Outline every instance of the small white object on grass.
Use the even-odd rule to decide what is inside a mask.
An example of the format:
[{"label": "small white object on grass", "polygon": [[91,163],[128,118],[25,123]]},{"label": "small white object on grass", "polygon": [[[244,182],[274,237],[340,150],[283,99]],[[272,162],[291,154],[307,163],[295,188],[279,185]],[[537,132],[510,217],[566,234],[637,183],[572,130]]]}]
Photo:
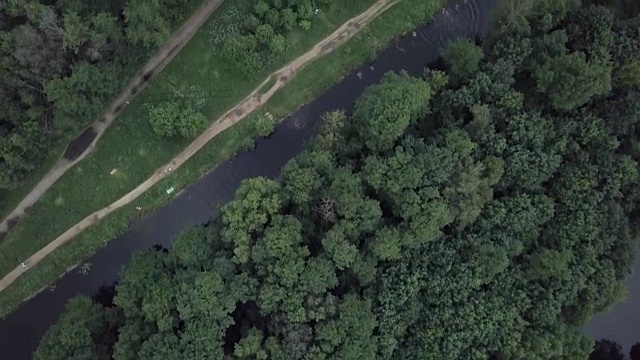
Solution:
[{"label": "small white object on grass", "polygon": [[114,175],[117,171],[117,170],[115,167],[112,171],[111,169],[110,175]]},{"label": "small white object on grass", "polygon": [[175,188],[171,187],[166,190],[167,194],[171,194],[174,190],[174,189]]}]

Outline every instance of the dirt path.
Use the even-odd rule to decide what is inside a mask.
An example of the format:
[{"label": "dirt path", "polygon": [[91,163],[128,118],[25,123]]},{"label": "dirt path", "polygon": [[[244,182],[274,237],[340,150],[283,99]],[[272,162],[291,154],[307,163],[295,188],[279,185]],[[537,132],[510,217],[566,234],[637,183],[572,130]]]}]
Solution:
[{"label": "dirt path", "polygon": [[[318,57],[332,52],[335,48],[350,38],[375,18],[401,0],[381,0],[361,14],[351,19],[305,54],[299,57],[281,69],[273,73],[247,97],[217,120],[203,133],[169,163],[156,170],[154,174],[136,188],[109,206],[93,213],[69,229],[24,262],[30,266],[34,266],[53,251],[67,242],[88,227],[96,223],[115,210],[130,203],[158,182],[182,165],[208,142],[217,135],[230,127],[267,102],[275,92],[284,86],[301,67]],[[19,265],[0,281],[0,291],[4,290],[28,269]],[[276,82],[266,93],[260,94],[259,90],[268,83],[272,77],[276,77]]]},{"label": "dirt path", "polygon": [[86,148],[74,149],[75,140],[69,145],[65,154],[6,218],[0,224],[0,240],[4,237],[7,233],[18,221],[63,174],[93,151],[97,143],[104,133],[112,124],[115,119],[131,100],[147,86],[151,79],[161,72],[164,68],[193,36],[215,10],[222,4],[224,0],[208,0],[176,31],[172,37],[141,69],[113,102],[103,116],[94,122],[79,138],[89,131],[93,133],[93,139]]}]

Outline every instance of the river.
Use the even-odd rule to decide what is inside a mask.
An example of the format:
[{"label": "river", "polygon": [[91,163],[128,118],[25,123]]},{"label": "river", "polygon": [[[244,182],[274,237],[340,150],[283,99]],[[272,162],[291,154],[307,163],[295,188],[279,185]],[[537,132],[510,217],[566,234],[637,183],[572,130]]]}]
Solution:
[{"label": "river", "polygon": [[[220,205],[231,200],[242,179],[258,176],[275,178],[286,162],[301,152],[314,133],[321,115],[330,110],[342,109],[349,113],[356,98],[360,96],[366,87],[380,80],[386,72],[404,70],[419,77],[427,65],[439,58],[439,50],[450,39],[462,36],[481,38],[488,32],[488,12],[494,0],[458,0],[437,14],[431,23],[392,42],[386,50],[382,51],[374,62],[354,70],[339,83],[333,86],[311,103],[303,106],[278,125],[276,131],[267,139],[259,139],[253,151],[244,152],[222,164],[193,184],[171,202],[153,214],[134,220],[126,233],[113,240],[90,259],[91,269],[86,275],[74,271],[61,278],[55,285],[55,290],[42,292],[5,319],[0,321],[0,359],[22,360],[30,358],[39,341],[49,327],[54,324],[62,312],[68,299],[77,295],[90,295],[103,285],[114,284],[120,271],[130,260],[133,253],[157,244],[169,247],[173,238],[186,228],[206,223],[217,215]],[[636,291],[636,302],[640,303],[640,291]]]},{"label": "river", "polygon": [[616,342],[620,344],[624,353],[628,354],[631,347],[636,343],[640,343],[640,255],[637,255],[634,263],[634,272],[625,283],[628,289],[628,295],[625,301],[614,306],[609,312],[594,315],[590,322],[584,327],[583,332],[588,336],[596,340],[603,339],[608,339]]}]

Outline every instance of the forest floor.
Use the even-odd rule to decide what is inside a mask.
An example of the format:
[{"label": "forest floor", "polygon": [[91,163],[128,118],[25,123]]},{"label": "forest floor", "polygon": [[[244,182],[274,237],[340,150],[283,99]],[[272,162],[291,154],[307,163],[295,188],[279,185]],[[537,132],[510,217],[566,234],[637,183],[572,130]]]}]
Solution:
[{"label": "forest floor", "polygon": [[[210,16],[223,2],[223,0],[208,0],[177,30],[169,41],[146,63],[112,103],[103,116],[98,119],[75,140],[69,144],[64,154],[53,167],[38,183],[0,224],[0,241],[7,233],[32,206],[40,199],[47,190],[71,168],[84,159],[95,149],[97,143],[105,132],[113,123],[116,118],[133,98],[143,90],[157,74],[161,72],[166,66],[195,34]],[[87,134],[93,134],[91,142],[86,141]],[[76,146],[76,141],[81,142],[81,146]]]},{"label": "forest floor", "polygon": [[[218,119],[185,149],[167,164],[157,169],[153,175],[137,187],[110,205],[88,216],[31,256],[24,262],[27,266],[20,265],[0,280],[0,291],[4,290],[31,267],[37,264],[55,250],[73,238],[85,229],[98,222],[112,212],[132,202],[153,186],[178,168],[215,137],[244,118],[249,114],[262,106],[280,89],[305,65],[317,58],[332,52],[340,45],[355,35],[365,26],[400,0],[380,0],[361,14],[349,20],[327,37],[315,45],[312,49],[273,73],[250,94],[242,101]],[[268,91],[261,93],[261,89],[273,79],[277,79]],[[215,0],[206,4],[211,6]]]}]

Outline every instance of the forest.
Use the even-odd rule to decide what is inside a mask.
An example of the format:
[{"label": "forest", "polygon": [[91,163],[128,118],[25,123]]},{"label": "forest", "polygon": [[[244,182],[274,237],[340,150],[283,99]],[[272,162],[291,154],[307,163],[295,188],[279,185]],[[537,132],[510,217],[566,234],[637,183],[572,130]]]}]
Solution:
[{"label": "forest", "polygon": [[540,7],[524,16],[502,8],[502,24],[482,46],[465,39],[453,41],[443,51],[442,62],[418,78],[393,72],[364,92],[350,115],[338,110],[326,114],[312,145],[284,167],[279,179],[248,178],[212,224],[187,230],[175,240],[171,249],[155,248],[135,255],[115,286],[102,288],[94,297],[73,298],[57,324],[49,330],[35,354],[36,360],[89,359],[303,359],[584,360],[598,347],[579,330],[595,312],[604,311],[625,297],[624,279],[630,274],[639,232],[640,192],[640,17],[619,22],[606,7],[569,8],[564,1],[539,1]]},{"label": "forest", "polygon": [[55,144],[74,138],[81,130],[96,118],[144,61],[170,37],[172,30],[191,14],[186,10],[201,0],[120,0],[108,1],[60,0],[52,1],[30,0],[8,0],[0,2],[0,189],[11,189],[20,185],[46,157]]}]

